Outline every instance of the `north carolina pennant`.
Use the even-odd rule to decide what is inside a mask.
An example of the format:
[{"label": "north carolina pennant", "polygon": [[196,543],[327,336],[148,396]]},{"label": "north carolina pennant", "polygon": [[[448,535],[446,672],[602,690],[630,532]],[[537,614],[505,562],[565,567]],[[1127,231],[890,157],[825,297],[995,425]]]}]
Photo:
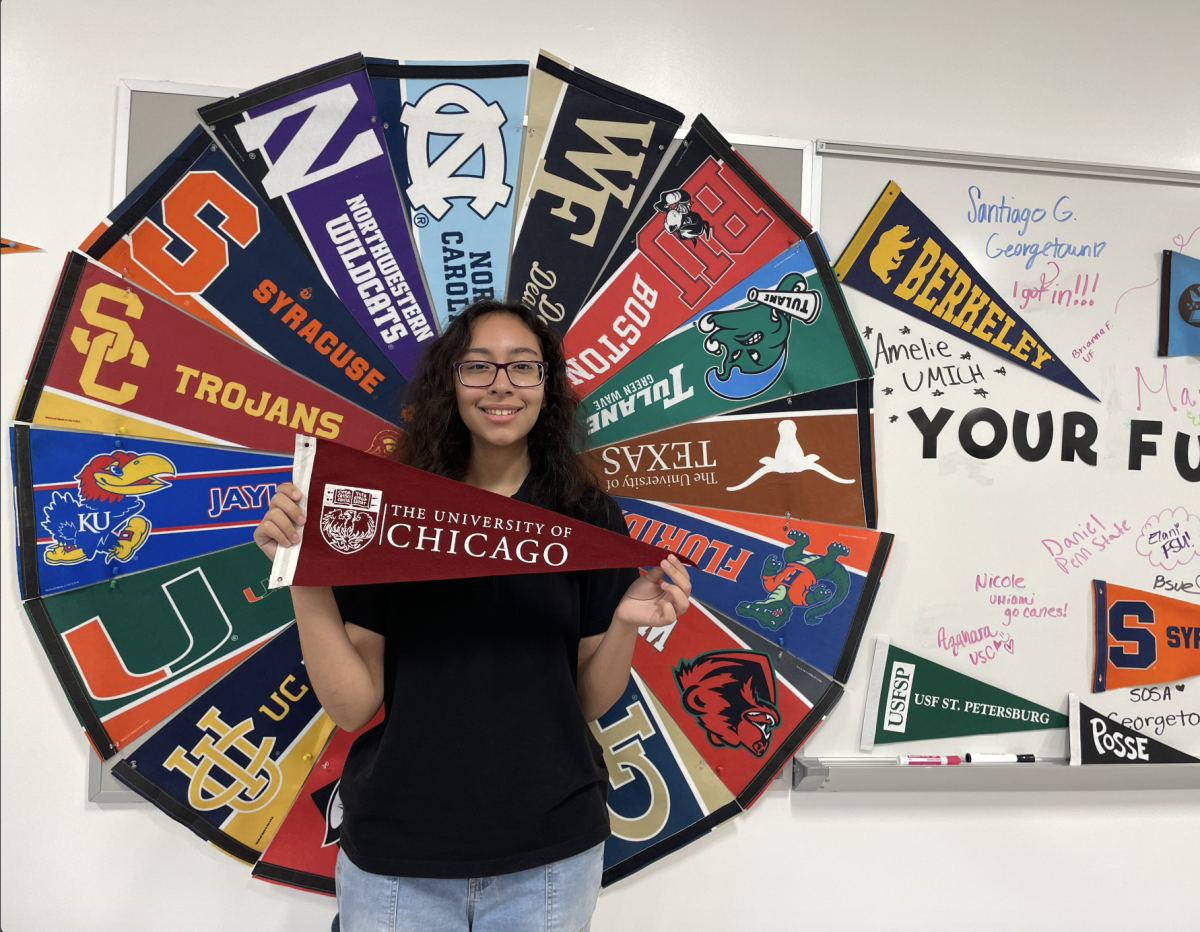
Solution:
[{"label": "north carolina pennant", "polygon": [[55,593],[248,542],[278,484],[291,480],[291,458],[282,455],[145,439],[17,425],[10,430],[17,517],[17,548],[23,599]]},{"label": "north carolina pennant", "polygon": [[1022,318],[979,273],[952,242],[892,181],[885,189],[834,266],[838,278],[847,285],[1007,360],[1011,364],[1042,376],[1094,400],[1098,400]]},{"label": "north carolina pennant", "polygon": [[251,543],[124,577],[25,602],[24,607],[73,710],[98,754],[106,759],[195,696],[261,646],[295,618],[289,595],[266,589],[270,563],[255,544]]},{"label": "north carolina pennant", "polygon": [[198,111],[240,170],[320,268],[328,283],[366,332],[406,379],[414,377],[424,346],[436,336],[436,320],[422,277],[392,167],[386,153],[382,126],[375,107],[363,57],[354,54],[204,107]]},{"label": "north carolina pennant", "polygon": [[81,249],[94,259],[172,303],[279,360],[283,364],[387,420],[397,419],[405,381],[391,361],[369,338],[267,206],[203,129],[199,127],[94,230]]},{"label": "north carolina pennant", "polygon": [[698,506],[683,506],[618,497],[633,539],[663,547],[695,561],[698,571],[691,572],[692,596],[842,683],[848,679],[882,576],[894,537],[890,533]]},{"label": "north carolina pennant", "polygon": [[77,252],[68,255],[15,414],[16,421],[83,430],[180,440],[194,440],[292,452],[297,429],[387,456],[395,448],[401,432],[393,425],[263,355],[137,286],[125,281]]},{"label": "north carolina pennant", "polygon": [[529,67],[528,61],[464,62],[400,62],[368,58],[367,69],[392,164],[411,215],[411,225],[441,330],[456,314],[475,301],[502,298],[506,293],[508,257],[511,249]]},{"label": "north carolina pennant", "polygon": [[526,304],[559,333],[564,333],[588,296],[611,251],[632,216],[684,118],[680,111],[577,69],[559,59],[542,52],[531,79],[527,137],[519,186],[521,198],[508,285],[508,298]]},{"label": "north carolina pennant", "polygon": [[634,440],[598,447],[581,455],[608,494],[761,513],[787,514],[809,520],[861,527],[876,526],[876,503],[872,425],[872,380],[862,380],[802,394],[643,435]]},{"label": "north carolina pennant", "polygon": [[1069,697],[1070,765],[1074,766],[1098,764],[1137,764],[1200,763],[1199,759],[1146,735],[1094,710],[1080,702],[1077,694],[1071,693]]},{"label": "north carolina pennant", "polygon": [[382,460],[337,444],[296,435],[293,480],[305,497],[300,501],[309,519],[299,544],[277,550],[271,578],[271,586],[345,585],[658,565],[668,554],[664,550],[538,507],[401,464]]},{"label": "north carolina pennant", "polygon": [[1094,651],[1092,692],[1103,692],[1110,689],[1177,681],[1184,678],[1200,675],[1200,605],[1154,593],[1093,579],[1094,617]]},{"label": "north carolina pennant", "polygon": [[1200,259],[1170,250],[1163,250],[1161,275],[1158,356],[1200,355]]},{"label": "north carolina pennant", "polygon": [[589,383],[590,393],[582,401],[591,448],[612,445],[641,434],[834,385],[860,380],[872,374],[860,339],[848,314],[840,315],[820,270],[817,256],[809,251],[811,242],[799,242],[752,273],[728,297],[729,303],[707,311],[646,350],[637,360],[603,383]]},{"label": "north carolina pennant", "polygon": [[334,729],[307,678],[295,626],[286,629],[229,674],[206,691],[113,767],[113,775],[174,819],[226,853],[252,864],[269,844]]}]

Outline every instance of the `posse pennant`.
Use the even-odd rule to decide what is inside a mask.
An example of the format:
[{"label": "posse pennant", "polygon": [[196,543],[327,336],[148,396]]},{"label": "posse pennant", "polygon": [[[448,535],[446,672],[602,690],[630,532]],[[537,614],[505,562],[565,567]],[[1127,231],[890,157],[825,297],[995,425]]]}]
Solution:
[{"label": "posse pennant", "polygon": [[1072,692],[1069,696],[1069,719],[1070,765],[1119,764],[1200,763],[1199,759],[1124,725],[1081,703],[1077,695]]},{"label": "posse pennant", "polygon": [[1178,681],[1183,678],[1200,675],[1200,605],[1154,593],[1093,579],[1094,617],[1094,651],[1092,692],[1103,692],[1110,689]]},{"label": "posse pennant", "polygon": [[401,464],[382,460],[342,446],[296,435],[293,480],[303,494],[302,505],[310,519],[299,544],[277,550],[270,583],[271,587],[390,582],[659,565],[667,551],[556,513]]},{"label": "posse pennant", "polygon": [[1200,259],[1170,250],[1163,250],[1161,275],[1158,356],[1200,355]]},{"label": "posse pennant", "polygon": [[846,285],[1005,359],[1009,363],[1042,376],[1094,400],[1099,400],[1053,352],[1025,319],[1015,312],[964,256],[952,241],[911,201],[894,181],[890,181],[833,267],[839,279]]}]

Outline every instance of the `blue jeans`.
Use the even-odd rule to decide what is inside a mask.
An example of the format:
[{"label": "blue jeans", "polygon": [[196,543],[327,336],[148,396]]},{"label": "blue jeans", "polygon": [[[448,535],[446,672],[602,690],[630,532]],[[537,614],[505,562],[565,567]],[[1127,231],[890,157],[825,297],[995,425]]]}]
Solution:
[{"label": "blue jeans", "polygon": [[603,867],[603,843],[578,855],[528,870],[492,877],[464,879],[437,879],[394,877],[369,873],[356,867],[342,851],[338,854],[335,875],[341,932],[539,932],[587,932],[598,895]]}]

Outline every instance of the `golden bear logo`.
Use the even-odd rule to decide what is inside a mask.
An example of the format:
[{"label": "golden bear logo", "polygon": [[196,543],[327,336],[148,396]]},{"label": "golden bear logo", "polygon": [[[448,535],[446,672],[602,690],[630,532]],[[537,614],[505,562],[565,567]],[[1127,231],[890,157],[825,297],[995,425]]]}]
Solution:
[{"label": "golden bear logo", "polygon": [[906,241],[904,237],[909,234],[909,227],[905,225],[896,225],[881,235],[869,258],[870,269],[886,284],[890,282],[890,274],[898,268],[902,260],[902,253],[915,244],[916,239]]}]

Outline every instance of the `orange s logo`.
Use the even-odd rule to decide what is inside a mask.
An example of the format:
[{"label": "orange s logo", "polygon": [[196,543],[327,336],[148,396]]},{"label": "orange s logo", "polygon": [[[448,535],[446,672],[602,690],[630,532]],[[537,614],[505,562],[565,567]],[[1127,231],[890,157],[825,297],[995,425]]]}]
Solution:
[{"label": "orange s logo", "polygon": [[149,354],[142,342],[134,339],[133,330],[123,318],[107,316],[100,311],[100,299],[107,299],[124,305],[126,317],[140,319],[143,312],[143,304],[137,295],[112,285],[101,283],[88,288],[81,305],[81,313],[88,323],[105,331],[93,337],[89,330],[74,326],[70,339],[73,346],[87,357],[79,378],[80,385],[88,396],[116,405],[124,404],[135,397],[139,386],[124,381],[118,390],[99,384],[96,380],[102,362],[117,362],[129,356],[134,367],[146,368]]},{"label": "orange s logo", "polygon": [[175,293],[192,294],[203,292],[228,266],[228,243],[197,215],[208,204],[225,216],[217,227],[242,247],[248,246],[260,230],[257,206],[216,172],[198,171],[187,174],[162,201],[163,223],[193,251],[183,261],[178,260],[165,249],[172,238],[149,218],[144,218],[130,234],[131,252],[134,260]]}]

